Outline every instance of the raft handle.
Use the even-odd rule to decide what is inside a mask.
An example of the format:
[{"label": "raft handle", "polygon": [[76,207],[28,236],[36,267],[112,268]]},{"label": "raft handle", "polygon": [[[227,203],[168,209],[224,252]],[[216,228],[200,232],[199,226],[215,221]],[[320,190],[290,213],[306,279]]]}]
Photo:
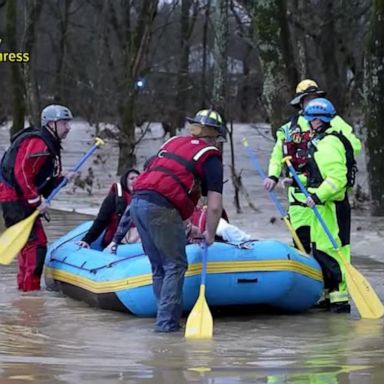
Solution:
[{"label": "raft handle", "polygon": [[251,279],[243,278],[239,278],[241,279],[237,279],[237,281],[239,284],[246,283],[257,283],[258,281],[258,279],[257,278]]}]

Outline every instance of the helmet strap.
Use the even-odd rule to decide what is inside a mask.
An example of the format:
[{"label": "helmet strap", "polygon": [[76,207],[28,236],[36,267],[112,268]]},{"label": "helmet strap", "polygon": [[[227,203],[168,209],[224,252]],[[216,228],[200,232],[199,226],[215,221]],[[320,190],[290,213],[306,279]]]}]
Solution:
[{"label": "helmet strap", "polygon": [[321,119],[317,119],[321,121],[321,124],[315,128],[313,126],[311,121],[311,126],[312,130],[316,133],[320,133],[324,132],[330,127],[330,123],[322,121]]},{"label": "helmet strap", "polygon": [[55,121],[53,121],[54,125],[54,127],[53,129],[49,123],[48,121],[47,127],[53,135],[58,142],[61,142],[61,139],[58,134],[57,129],[57,122]]}]

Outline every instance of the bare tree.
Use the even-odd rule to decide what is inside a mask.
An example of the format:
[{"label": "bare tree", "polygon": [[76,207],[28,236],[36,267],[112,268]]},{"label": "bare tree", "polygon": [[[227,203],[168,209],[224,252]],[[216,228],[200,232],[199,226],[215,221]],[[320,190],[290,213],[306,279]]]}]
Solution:
[{"label": "bare tree", "polygon": [[55,90],[56,88],[55,100],[60,101],[63,99],[64,91],[64,82],[65,84],[64,75],[64,64],[66,52],[66,42],[68,38],[68,31],[69,17],[72,0],[64,0],[58,7],[63,7],[63,11],[60,14],[59,31],[60,29],[58,57],[57,61],[56,84]]},{"label": "bare tree", "polygon": [[212,99],[212,103],[217,110],[220,111],[222,115],[225,115],[225,111],[226,107],[225,102],[226,98],[227,76],[227,68],[228,36],[228,24],[229,0],[217,0],[215,9],[214,18],[214,74],[213,90]]},{"label": "bare tree", "polygon": [[[229,13],[229,0],[217,0],[214,12],[214,76],[213,85],[212,104],[213,108],[219,112],[224,119],[224,124],[226,124],[226,106],[227,84],[228,41],[229,37],[229,23],[228,19]],[[229,130],[228,130],[230,142],[231,160],[231,178],[235,190],[234,199],[234,203],[239,214],[241,211],[239,193],[241,182],[241,177],[237,174],[235,166],[234,146],[233,139],[233,122],[231,118],[231,125]]]},{"label": "bare tree", "polygon": [[347,82],[346,83],[347,69],[345,63],[346,57],[344,53],[345,49],[342,48],[343,40],[341,34],[343,33],[338,26],[340,5],[332,0],[326,0],[321,3],[321,7],[317,7],[313,17],[316,27],[314,27],[311,20],[306,19],[304,15],[310,15],[313,11],[313,7],[307,2],[303,3],[303,17],[306,33],[300,35],[305,39],[305,53],[307,57],[306,64],[306,77],[315,78],[319,83],[328,93],[339,113],[342,113],[344,106],[344,98]]},{"label": "bare tree", "polygon": [[[176,99],[176,112],[172,107],[171,113],[174,117],[171,116],[170,121],[170,136],[174,136],[176,133],[176,127],[180,127],[184,126],[184,118],[186,111],[189,87],[189,62],[190,42],[190,38],[196,18],[198,9],[198,3],[193,0],[181,0],[180,29],[180,45],[178,69],[177,94]],[[192,5],[194,5],[192,17],[190,17],[190,12]]]},{"label": "bare tree", "polygon": [[[110,20],[111,26],[116,35],[116,39],[120,50],[120,62],[118,63],[111,61],[111,65],[116,66],[112,69],[119,73],[118,82],[119,112],[121,119],[121,126],[119,140],[119,150],[118,173],[121,173],[126,167],[130,167],[136,164],[135,147],[135,113],[138,90],[136,83],[142,71],[145,59],[152,35],[153,23],[157,12],[158,0],[144,0],[136,3],[131,1],[110,2]],[[116,6],[119,2],[121,15],[117,14]],[[132,21],[132,15],[136,16],[134,24]]]},{"label": "bare tree", "polygon": [[201,82],[201,96],[200,98],[201,108],[204,108],[207,104],[207,58],[208,36],[208,27],[210,18],[211,4],[211,0],[207,0],[205,7],[204,18],[203,28],[202,49],[202,59]]},{"label": "bare tree", "polygon": [[263,71],[263,94],[262,99],[271,124],[274,132],[286,118],[289,112],[285,107],[291,95],[291,91],[292,85],[296,80],[290,76],[296,77],[290,53],[292,50],[290,44],[289,30],[287,24],[286,0],[272,0],[267,2],[262,0],[241,0],[240,2],[248,12],[252,20],[258,51]]},{"label": "bare tree", "polygon": [[[24,128],[25,106],[25,86],[22,71],[22,63],[18,63],[14,62],[11,67],[11,79],[12,101],[12,126],[10,132],[11,136],[20,130]],[[7,44],[11,52],[18,52],[17,36],[18,37],[17,25],[19,25],[19,20],[17,16],[18,6],[18,0],[6,1],[6,38]]]},{"label": "bare tree", "polygon": [[96,42],[97,46],[96,53],[97,51],[96,65],[95,82],[93,90],[94,94],[94,101],[93,105],[94,107],[92,117],[95,124],[95,134],[98,135],[100,128],[100,119],[102,116],[103,110],[102,106],[104,102],[104,97],[100,97],[103,95],[104,76],[105,68],[102,64],[103,59],[104,61],[105,46],[104,41],[105,43],[106,20],[107,16],[108,2],[103,0],[99,5],[97,19]]},{"label": "bare tree", "polygon": [[[235,0],[231,0],[230,7],[235,21],[233,34],[244,45],[243,54],[241,58],[243,69],[243,76],[238,79],[238,86],[239,90],[237,96],[237,100],[234,100],[232,104],[238,102],[240,111],[239,116],[239,120],[247,123],[250,119],[250,111],[258,110],[258,115],[265,121],[268,121],[268,116],[265,112],[264,106],[261,102],[262,90],[262,70],[257,48],[256,44],[257,40],[255,36],[254,26],[248,14],[244,12],[243,7]],[[251,118],[254,119],[253,115]]]},{"label": "bare tree", "polygon": [[368,161],[369,180],[373,205],[373,213],[379,215],[384,215],[384,132],[382,127],[384,119],[384,68],[383,64],[384,58],[384,46],[382,43],[382,38],[384,34],[384,0],[374,0],[367,48],[366,69],[366,113],[367,139]]},{"label": "bare tree", "polygon": [[38,127],[40,124],[40,100],[37,80],[35,75],[36,73],[35,68],[36,64],[35,55],[35,47],[36,27],[43,5],[43,0],[32,0],[25,3],[26,10],[25,15],[25,28],[23,45],[24,51],[29,53],[30,57],[30,62],[24,64],[23,69],[25,82],[26,98],[27,110],[30,122],[33,126]]},{"label": "bare tree", "polygon": [[343,114],[351,103],[361,102],[359,95],[362,89],[362,67],[364,51],[361,47],[361,43],[365,38],[368,22],[367,17],[371,0],[314,0],[310,2],[303,0],[289,1],[288,16],[293,45],[291,50],[294,54],[293,57],[301,79],[309,77],[317,81],[321,87],[327,91],[328,96],[336,106],[339,113]]},{"label": "bare tree", "polygon": [[49,2],[50,10],[54,15],[57,22],[58,29],[59,31],[57,41],[53,41],[52,43],[55,47],[56,55],[55,81],[54,92],[54,98],[55,102],[64,102],[66,87],[64,86],[65,82],[65,75],[64,66],[67,49],[67,43],[69,38],[68,33],[71,6],[72,4],[72,0],[63,0],[65,1],[60,1],[55,4],[54,2]]},{"label": "bare tree", "polygon": [[[218,64],[219,45],[214,40],[225,22],[214,27],[220,14],[220,0],[175,0],[171,1],[111,0],[52,0],[10,1],[0,0],[2,20],[9,14],[8,23],[3,23],[4,40],[2,47],[10,51],[33,50],[30,64],[18,63],[1,66],[1,87],[10,90],[13,98],[0,95],[1,109],[18,113],[14,126],[18,129],[23,126],[23,104],[27,101],[27,111],[36,125],[39,97],[45,102],[54,100],[70,104],[76,113],[95,122],[113,122],[121,128],[121,137],[122,159],[128,164],[134,162],[134,126],[131,122],[168,118],[174,127],[182,124],[182,116],[192,108],[209,106],[214,90],[214,102],[220,104],[219,76],[224,75],[228,93],[222,98],[231,103],[231,115],[228,119],[249,121],[250,115],[272,123],[273,128],[280,126],[292,112],[287,106],[297,81],[306,77],[317,80],[337,106],[339,112],[352,104],[355,115],[360,113],[364,51],[360,48],[368,27],[367,13],[373,0],[270,0],[228,0],[233,9],[228,18],[228,62],[235,64],[236,72],[227,73],[227,66],[213,68],[212,63]],[[134,87],[139,77],[145,80],[145,88]],[[155,22],[146,16],[151,12],[156,12]],[[38,22],[39,11],[44,22]]]}]

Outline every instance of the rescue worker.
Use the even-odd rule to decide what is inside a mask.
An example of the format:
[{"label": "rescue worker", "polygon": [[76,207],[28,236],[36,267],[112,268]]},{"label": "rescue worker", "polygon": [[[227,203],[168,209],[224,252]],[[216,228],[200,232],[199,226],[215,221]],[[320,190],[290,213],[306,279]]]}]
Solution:
[{"label": "rescue worker", "polygon": [[[307,166],[307,187],[311,196],[306,199],[306,204],[310,207],[316,205],[329,230],[335,239],[346,261],[350,262],[350,241],[351,211],[348,199],[348,188],[353,186],[355,169],[354,162],[353,148],[350,142],[343,134],[334,131],[331,125],[332,120],[336,115],[336,111],[332,103],[324,98],[318,98],[309,102],[304,109],[304,118],[309,121],[313,132],[313,137],[310,145]],[[321,266],[323,272],[325,288],[329,291],[329,309],[333,312],[350,312],[350,305],[348,301],[348,293],[345,276],[345,271],[338,254],[334,249],[329,239],[315,215],[313,215],[311,226],[311,240],[313,244],[313,255]]]},{"label": "rescue worker", "polygon": [[223,169],[221,153],[217,147],[218,142],[225,137],[226,130],[221,116],[213,110],[201,110],[192,118],[187,118],[191,135],[182,137],[173,137],[163,144],[154,160],[150,162],[149,168],[140,175],[136,181],[131,206],[131,216],[137,227],[145,251],[151,261],[154,293],[157,301],[157,314],[155,328],[155,332],[172,332],[180,329],[180,319],[182,312],[182,295],[184,276],[187,269],[185,222],[191,215],[201,195],[208,195],[206,229],[203,235],[207,244],[210,245],[214,242],[216,231],[222,212]]},{"label": "rescue worker", "polygon": [[140,172],[135,169],[128,169],[121,177],[119,182],[113,183],[101,206],[97,216],[93,224],[84,237],[77,244],[85,248],[89,248],[92,243],[105,231],[101,244],[102,248],[106,247],[111,243],[117,229],[122,216],[132,199],[133,185]]},{"label": "rescue worker", "polygon": [[[11,138],[11,144],[2,158],[0,168],[0,200],[6,227],[10,227],[28,217],[37,209],[42,215],[47,211],[48,205],[43,198],[48,196],[53,189],[62,181],[61,142],[65,139],[71,128],[69,122],[73,117],[71,112],[67,107],[60,105],[49,105],[42,110],[41,117],[41,129],[36,129],[31,127],[23,129]],[[47,239],[40,216],[35,222],[28,240],[18,256],[18,268],[17,279],[18,289],[25,291],[39,290],[44,261],[46,253]],[[70,179],[75,172],[69,172],[66,177]]]},{"label": "rescue worker", "polygon": [[[318,97],[324,96],[327,94],[320,89],[315,81],[307,79],[300,82],[296,89],[296,94],[289,104],[298,109],[298,113],[287,123],[277,130],[277,140],[273,149],[270,160],[268,173],[269,177],[264,180],[264,187],[269,191],[274,189],[283,170],[282,158],[286,156],[291,156],[291,161],[296,171],[299,175],[304,172],[307,159],[309,142],[312,134],[309,124],[303,116],[303,111],[308,102]],[[288,212],[293,229],[295,230],[307,253],[311,251],[310,231],[309,224],[312,220],[312,211],[306,207],[305,198],[291,177],[284,177],[282,181],[283,186],[288,187],[288,195],[289,207]],[[353,134],[353,128],[338,115],[335,115],[330,122],[331,128],[333,131],[342,133],[351,143],[355,157],[361,152],[361,141]],[[289,176],[286,171],[285,176]]]},{"label": "rescue worker", "polygon": [[[298,110],[297,114],[291,118],[291,120],[278,129],[276,133],[276,142],[273,149],[269,163],[268,176],[264,181],[264,186],[267,191],[272,191],[275,187],[282,173],[284,165],[281,160],[286,156],[291,156],[291,161],[297,173],[302,174],[307,158],[307,149],[311,133],[309,123],[302,117],[302,111],[306,104],[314,98],[321,96],[325,96],[325,92],[319,88],[316,82],[309,79],[300,82],[297,86],[295,95],[290,104]],[[305,197],[297,187],[292,185],[292,180],[289,178],[283,178],[282,185],[288,188],[288,198],[289,204],[288,213],[293,228],[296,232],[306,251],[309,254],[311,250],[310,233],[309,224],[311,220],[312,212],[305,204]],[[286,172],[284,176],[289,176]]]}]

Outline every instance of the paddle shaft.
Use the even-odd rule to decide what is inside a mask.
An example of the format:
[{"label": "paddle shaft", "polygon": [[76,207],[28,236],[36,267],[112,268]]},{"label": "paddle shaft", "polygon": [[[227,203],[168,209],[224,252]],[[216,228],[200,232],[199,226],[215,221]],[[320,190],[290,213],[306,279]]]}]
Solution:
[{"label": "paddle shaft", "polygon": [[[72,171],[77,172],[85,162],[94,152],[98,147],[104,143],[101,139],[97,138],[95,143],[84,155],[75,165],[72,170]],[[68,183],[68,178],[65,176],[61,182],[59,184],[50,194],[45,201],[49,204],[60,190]]]},{"label": "paddle shaft", "polygon": [[[256,156],[253,152],[249,145],[244,145],[247,153],[252,163],[262,179],[268,178],[260,165],[260,164]],[[286,212],[277,198],[277,197],[274,191],[268,191],[270,197],[273,202],[277,208],[281,216],[283,217],[287,216]]]},{"label": "paddle shaft", "polygon": [[[297,246],[302,253],[306,253],[306,252],[302,243],[296,232],[289,221],[287,213],[284,209],[277,197],[274,191],[268,191],[270,197],[279,212],[281,217],[284,221],[290,231],[295,242]],[[268,178],[267,177],[260,164],[255,154],[249,146],[247,140],[244,138],[243,142],[246,152],[252,163],[262,179]]]},{"label": "paddle shaft", "polygon": [[203,249],[202,264],[201,281],[201,285],[204,285],[205,287],[206,277],[207,262],[208,256],[208,246],[206,242],[204,242]]}]

